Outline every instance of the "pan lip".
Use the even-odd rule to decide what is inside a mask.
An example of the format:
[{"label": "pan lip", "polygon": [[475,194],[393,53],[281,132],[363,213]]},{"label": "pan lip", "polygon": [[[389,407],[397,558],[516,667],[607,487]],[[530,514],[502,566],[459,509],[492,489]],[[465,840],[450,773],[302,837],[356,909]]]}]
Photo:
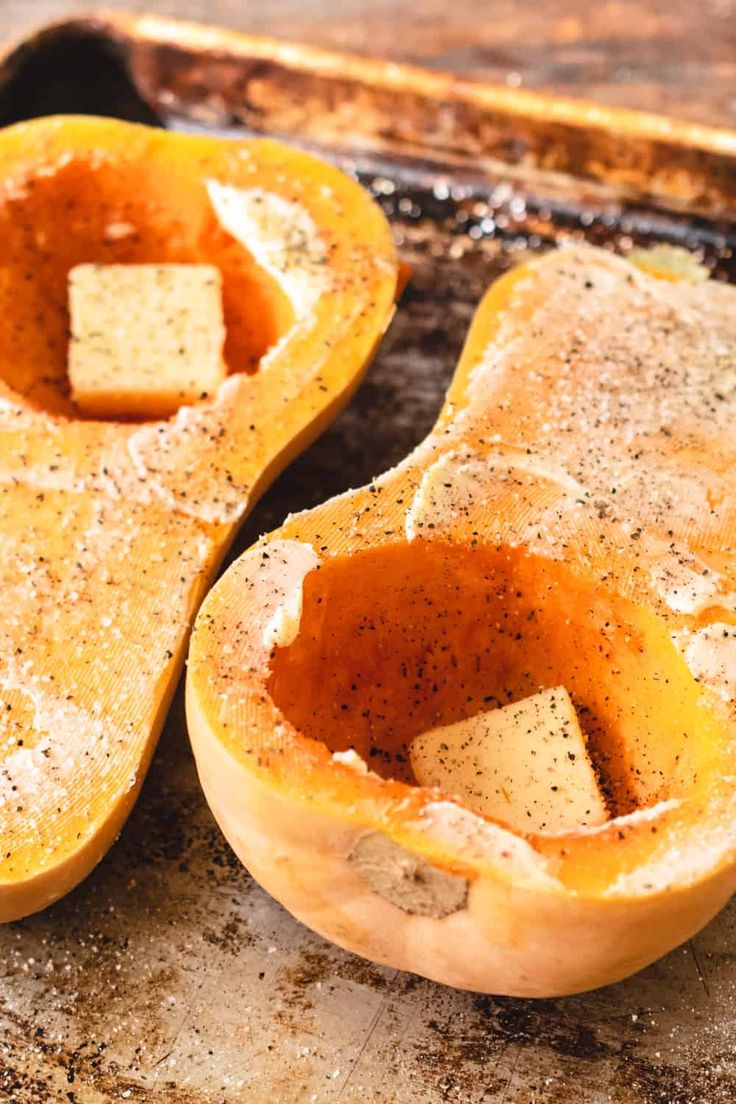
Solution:
[{"label": "pan lip", "polygon": [[[161,85],[160,78],[176,80],[176,55],[201,62],[191,99],[207,95],[207,74],[200,71],[203,59],[214,66],[232,63],[236,68],[226,76],[243,102],[228,103],[228,90],[218,87],[201,120],[204,126],[234,125],[248,128],[247,90],[253,82],[282,88],[288,109],[298,106],[295,93],[289,104],[290,82],[312,81],[315,101],[307,106],[317,127],[326,125],[329,135],[355,136],[339,119],[339,112],[353,110],[371,119],[357,137],[369,136],[369,153],[377,148],[391,160],[406,152],[411,160],[445,162],[451,170],[486,166],[534,176],[576,179],[588,187],[612,186],[615,198],[718,218],[736,217],[736,130],[536,91],[506,87],[407,64],[352,54],[163,16],[112,11],[73,17],[50,23],[0,51],[0,93],[32,53],[61,38],[86,39],[104,44],[124,67],[143,103],[159,111],[164,121],[187,115],[187,103],[179,116],[176,91]],[[278,106],[261,120],[262,130],[278,138],[299,138],[298,122],[279,125]],[[250,108],[257,131],[262,103]]]}]

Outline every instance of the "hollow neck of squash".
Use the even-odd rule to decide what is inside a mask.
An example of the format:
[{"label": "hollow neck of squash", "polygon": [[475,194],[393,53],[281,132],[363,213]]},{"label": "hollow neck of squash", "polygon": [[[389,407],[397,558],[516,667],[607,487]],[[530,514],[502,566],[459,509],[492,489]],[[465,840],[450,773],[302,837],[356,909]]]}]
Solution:
[{"label": "hollow neck of squash", "polygon": [[274,703],[302,735],[324,742],[332,753],[355,752],[377,775],[417,785],[411,762],[411,745],[425,732],[530,698],[545,688],[564,687],[572,699],[599,788],[611,818],[689,795],[722,740],[718,720],[703,703],[701,690],[672,643],[668,626],[651,611],[579,575],[568,565],[508,547],[472,547],[417,540],[329,560],[305,579],[300,631],[293,643],[274,652],[269,687]]},{"label": "hollow neck of squash", "polygon": [[0,239],[4,245],[0,275],[0,377],[28,406],[72,420],[87,417],[71,399],[68,371],[69,316],[68,287],[70,270],[81,264],[108,265],[212,265],[221,273],[225,337],[223,353],[227,373],[257,371],[261,358],[294,324],[294,308],[284,291],[245,248],[220,225],[201,177],[176,172],[173,178],[141,153],[119,151],[114,158],[74,159],[53,167],[41,166],[0,195]]}]

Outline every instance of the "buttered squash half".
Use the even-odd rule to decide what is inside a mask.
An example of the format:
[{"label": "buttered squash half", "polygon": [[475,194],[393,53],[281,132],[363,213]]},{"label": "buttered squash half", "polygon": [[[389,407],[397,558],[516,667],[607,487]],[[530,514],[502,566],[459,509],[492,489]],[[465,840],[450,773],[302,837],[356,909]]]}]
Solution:
[{"label": "buttered squash half", "polygon": [[736,291],[724,285],[681,278],[587,247],[569,246],[519,267],[498,281],[480,304],[439,421],[425,442],[401,465],[370,485],[289,520],[242,556],[215,587],[201,609],[193,636],[187,685],[188,726],[204,790],[225,835],[254,876],[298,918],[347,949],[455,986],[499,994],[547,996],[586,990],[631,974],[694,933],[723,905],[736,886],[736,555]]},{"label": "buttered squash half", "polygon": [[0,132],[0,921],[12,920],[54,901],[83,877],[113,841],[138,791],[181,666],[187,633],[198,604],[239,522],[277,471],[323,427],[352,391],[392,312],[398,270],[385,217],[356,183],[314,158],[269,141],[228,141],[177,135],[100,119],[51,118]]}]

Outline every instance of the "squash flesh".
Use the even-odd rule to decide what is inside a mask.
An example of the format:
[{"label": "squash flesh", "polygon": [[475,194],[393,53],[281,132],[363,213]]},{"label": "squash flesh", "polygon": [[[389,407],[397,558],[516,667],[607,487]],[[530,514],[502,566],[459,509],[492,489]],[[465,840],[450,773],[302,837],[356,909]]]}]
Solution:
[{"label": "squash flesh", "polygon": [[[694,932],[724,903],[736,884],[735,794],[730,772],[736,728],[727,666],[692,662],[704,633],[734,622],[736,507],[734,489],[733,390],[726,370],[736,347],[734,291],[724,286],[665,284],[600,251],[571,247],[518,269],[498,282],[480,306],[437,427],[408,460],[373,484],[292,519],[242,558],[208,596],[192,642],[187,690],[190,734],[208,798],[230,841],[259,879],[298,916],[345,947],[452,984],[496,993],[547,996],[602,985],[634,971]],[[486,694],[507,701],[562,683],[586,709],[581,721],[615,818],[598,827],[551,837],[514,833],[413,782],[405,754],[416,733],[478,713]],[[357,879],[348,856],[373,831],[469,884],[467,906],[450,919],[413,916]],[[260,634],[289,594],[302,591],[298,633],[278,648]],[[222,770],[227,763],[252,801],[249,812]],[[306,843],[295,841],[284,823],[289,806]],[[265,839],[285,860],[278,870],[262,850]],[[369,768],[365,773],[341,755],[352,747]]]},{"label": "squash flesh", "polygon": [[[180,669],[188,631],[204,591],[242,518],[272,477],[325,425],[354,387],[392,312],[397,270],[389,229],[381,213],[356,184],[317,160],[268,141],[231,142],[174,135],[107,120],[47,119],[6,129],[0,137],[0,229],[5,244],[0,288],[0,699],[23,723],[1,733],[0,920],[14,919],[44,906],[79,882],[110,845],[136,797]],[[160,422],[80,419],[71,402],[66,375],[67,275],[79,263],[210,263],[222,271],[228,377],[212,397]],[[329,257],[310,317],[298,324],[290,285],[270,274],[259,259],[265,249],[298,272],[300,252],[272,225],[245,245],[225,229],[211,200],[212,183],[241,190],[257,189],[304,213]]]}]

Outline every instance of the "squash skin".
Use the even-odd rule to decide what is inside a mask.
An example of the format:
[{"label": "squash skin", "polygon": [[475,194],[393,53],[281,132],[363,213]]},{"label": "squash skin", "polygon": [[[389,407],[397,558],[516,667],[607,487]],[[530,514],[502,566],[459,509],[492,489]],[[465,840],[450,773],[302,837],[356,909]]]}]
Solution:
[{"label": "squash skin", "polygon": [[[433,465],[454,479],[472,454],[489,460],[488,444],[504,427],[504,383],[513,404],[513,381],[496,366],[500,390],[484,393],[491,369],[529,321],[528,296],[542,303],[567,266],[658,303],[661,285],[618,258],[579,246],[530,262],[495,283],[478,310],[439,421],[429,437],[404,463],[372,484],[289,520],[235,562],[204,602],[190,646],[186,717],[204,793],[227,839],[258,881],[302,921],[349,951],[462,988],[505,995],[547,997],[585,991],[629,976],[695,933],[723,906],[736,887],[736,796],[730,774],[736,738],[736,717],[731,686],[714,684],[676,640],[714,624],[733,625],[735,503],[727,479],[734,443],[706,419],[690,429],[710,463],[709,509],[696,528],[689,519],[657,512],[658,465],[683,454],[678,433],[657,435],[644,475],[652,490],[651,519],[622,545],[622,519],[584,518],[572,535],[562,514],[551,531],[566,551],[536,545],[520,522],[547,509],[550,481],[528,466],[507,490],[502,476],[482,486],[499,497],[468,496],[433,516],[432,529],[405,534],[406,516]],[[526,615],[523,594],[539,604],[538,660],[515,661],[511,645],[496,643],[519,694],[527,682],[550,686],[574,676],[573,697],[582,702],[620,695],[599,738],[607,751],[618,817],[599,828],[548,837],[515,835],[501,824],[476,816],[444,793],[412,787],[397,758],[385,769],[373,755],[363,708],[383,708],[383,739],[411,705],[417,727],[428,722],[428,676],[416,676],[419,689],[396,682],[399,659],[426,664],[432,629],[422,630],[422,594],[429,610],[459,593],[458,607],[446,606],[442,642],[454,653],[464,678],[462,641],[472,639],[488,579],[509,580],[487,620]],[[467,881],[467,903],[449,915],[414,914],[370,885],[352,860],[359,841],[375,834],[389,840],[412,859]],[[659,524],[718,572],[726,589],[693,612],[678,610],[673,591],[651,581],[650,568],[660,563]],[[452,694],[449,668],[438,663],[440,723],[466,715],[469,707]],[[691,294],[716,296],[726,336],[733,342],[733,290],[715,287]],[[613,645],[586,655],[587,670],[574,659],[610,623]],[[372,770],[330,754],[353,745]],[[269,627],[285,607],[291,614],[275,638]],[[477,695],[492,667],[463,689]],[[523,381],[527,350],[518,353],[514,369]],[[386,693],[374,690],[379,671],[385,672]],[[660,306],[674,326],[679,308]],[[407,720],[401,748],[415,730]]]},{"label": "squash skin", "polygon": [[[270,482],[329,423],[353,392],[393,312],[398,268],[388,223],[361,187],[319,160],[268,140],[230,141],[173,134],[111,120],[64,116],[9,127],[0,134],[0,213],[5,243],[0,296],[18,304],[16,315],[4,308],[0,331],[0,597],[0,698],[20,719],[7,746],[0,807],[0,921],[10,921],[47,906],[81,881],[112,844],[135,801],[177,682],[196,609],[241,522]],[[209,258],[225,271],[230,375],[214,397],[169,420],[145,423],[80,419],[70,407],[64,384],[66,271],[79,261],[185,261]],[[222,228],[213,211],[207,181],[267,194],[308,219],[323,252],[320,293],[303,319],[296,316],[287,289]],[[298,242],[288,254],[276,235],[272,254],[289,259],[291,273],[302,271]],[[37,320],[27,303],[43,296],[48,316]],[[18,295],[18,281],[26,271],[27,300]],[[256,371],[265,352],[268,370]]]},{"label": "squash skin", "polygon": [[[732,870],[721,870],[696,888],[614,902],[578,898],[558,891],[541,876],[538,884],[516,884],[496,876],[478,876],[471,884],[466,909],[440,919],[409,915],[367,888],[345,860],[367,829],[337,812],[325,813],[278,791],[229,754],[200,712],[201,705],[191,690],[187,698],[188,721],[202,785],[212,811],[226,838],[254,878],[303,923],[344,949],[384,965],[409,971],[457,988],[500,995],[538,998],[570,995],[616,982],[630,975],[694,935],[726,904],[736,885]],[[458,849],[465,845],[461,834],[457,836]]]}]

